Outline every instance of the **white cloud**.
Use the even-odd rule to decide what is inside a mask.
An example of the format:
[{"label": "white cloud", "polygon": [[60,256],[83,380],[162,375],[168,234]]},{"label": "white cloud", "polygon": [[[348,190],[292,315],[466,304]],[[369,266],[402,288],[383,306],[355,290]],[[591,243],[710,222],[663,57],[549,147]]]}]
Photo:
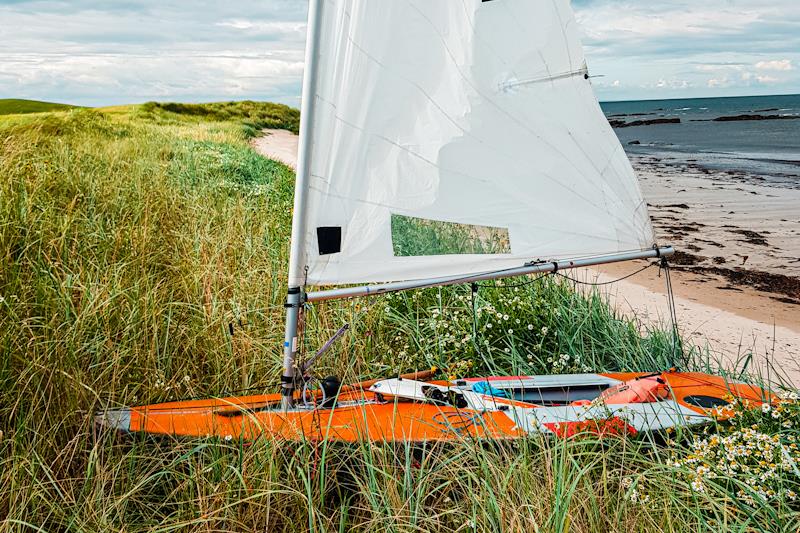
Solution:
[{"label": "white cloud", "polygon": [[762,73],[763,71],[776,72],[784,72],[793,70],[791,60],[763,60],[750,64],[730,63],[708,64],[701,64],[694,66],[698,72],[709,73],[715,76],[707,80],[706,87],[714,89],[722,89],[734,87],[752,87],[760,85],[773,85],[781,83],[783,80],[775,75]]},{"label": "white cloud", "polygon": [[793,68],[800,63],[800,3],[796,0],[704,0],[664,0],[660,2],[635,2],[631,0],[572,0],[583,30],[588,62],[593,73],[620,80],[621,88],[597,85],[599,97],[614,99],[658,98],[700,96],[707,95],[712,88],[714,95],[726,95],[780,92],[787,93],[800,92],[800,69]]},{"label": "white cloud", "polygon": [[[132,0],[104,3],[87,0],[0,0],[0,97],[25,97],[94,105],[164,99],[195,101],[234,98],[270,99],[298,105],[303,65],[306,0],[240,0],[236,2],[217,2],[213,0]],[[584,35],[588,60],[593,74],[606,75],[595,83],[601,98],[662,98],[766,91],[800,92],[800,19],[800,3],[796,0],[663,0],[659,2],[624,0],[573,0]]]},{"label": "white cloud", "polygon": [[687,89],[692,86],[688,80],[678,79],[665,79],[661,78],[654,85],[655,88],[662,89]]},{"label": "white cloud", "polygon": [[730,78],[726,77],[720,78],[712,78],[707,81],[707,87],[712,89],[721,88],[726,88],[732,85]]},{"label": "white cloud", "polygon": [[227,99],[268,99],[298,105],[303,68],[305,32],[305,3],[294,0],[241,0],[235,3],[219,3],[208,0],[160,2],[153,0],[101,4],[76,0],[66,9],[58,2],[18,2],[0,4],[0,38],[4,44],[0,58],[0,97],[21,97],[93,105],[161,100],[203,101]]},{"label": "white cloud", "polygon": [[766,71],[789,71],[793,70],[792,60],[787,59],[781,60],[761,61],[755,64],[755,68],[759,70]]},{"label": "white cloud", "polygon": [[706,34],[728,34],[737,32],[762,19],[758,10],[740,10],[716,9],[712,6],[699,8],[696,5],[687,9],[681,7],[676,9],[673,2],[664,2],[661,13],[648,3],[634,6],[608,2],[579,11],[579,21],[583,26],[587,35],[593,39],[629,41],[665,37],[695,36]]},{"label": "white cloud", "polygon": [[756,76],[756,79],[759,83],[764,84],[775,84],[780,82],[781,81],[777,78],[767,75],[758,75],[760,76]]},{"label": "white cloud", "polygon": [[219,27],[225,27],[240,30],[251,31],[272,34],[284,34],[299,33],[305,37],[307,24],[303,22],[260,21],[255,21],[240,19],[225,21],[214,24]]}]

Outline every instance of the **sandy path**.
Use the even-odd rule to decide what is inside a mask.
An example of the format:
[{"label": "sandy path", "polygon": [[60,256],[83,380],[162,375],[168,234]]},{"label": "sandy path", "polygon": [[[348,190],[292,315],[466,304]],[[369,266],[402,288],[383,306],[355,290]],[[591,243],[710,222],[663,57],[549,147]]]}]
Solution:
[{"label": "sandy path", "polygon": [[[713,359],[728,368],[734,366],[750,349],[754,352],[757,371],[766,377],[780,373],[800,385],[800,306],[776,301],[773,295],[746,288],[730,292],[728,283],[720,278],[683,272],[672,272],[680,330],[687,338],[691,337],[698,346],[707,346]],[[651,269],[630,280],[620,282],[603,289],[620,312],[635,316],[645,324],[662,323],[668,312],[663,279],[658,277],[657,269]],[[254,148],[261,154],[296,167],[297,136],[282,130],[264,130],[264,136],[253,141]],[[583,279],[605,282],[617,279],[640,268],[641,264],[628,263],[577,272],[576,276]],[[654,197],[661,201],[669,196],[664,190],[671,186],[670,181],[660,180],[637,165],[642,177],[644,191],[648,199]],[[682,179],[679,186],[687,191],[703,190],[704,186]],[[664,185],[658,188],[654,185],[657,181]]]},{"label": "sandy path", "polygon": [[266,129],[262,131],[264,135],[253,140],[252,145],[257,152],[270,158],[281,162],[293,168],[296,168],[296,164],[298,144],[298,136],[286,130],[272,130]]}]

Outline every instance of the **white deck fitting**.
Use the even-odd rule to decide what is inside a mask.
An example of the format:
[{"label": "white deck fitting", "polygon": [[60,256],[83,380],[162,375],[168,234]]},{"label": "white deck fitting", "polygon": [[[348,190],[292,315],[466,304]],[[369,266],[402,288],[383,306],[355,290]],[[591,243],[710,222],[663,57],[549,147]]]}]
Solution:
[{"label": "white deck fitting", "polygon": [[469,391],[460,389],[456,387],[449,387],[411,380],[399,379],[394,378],[378,382],[369,388],[370,392],[375,392],[390,397],[394,397],[423,402],[431,402],[431,399],[425,395],[423,388],[435,388],[446,394],[453,393],[460,395],[466,400],[469,409],[480,411],[492,411],[497,410],[497,404],[492,398]]}]

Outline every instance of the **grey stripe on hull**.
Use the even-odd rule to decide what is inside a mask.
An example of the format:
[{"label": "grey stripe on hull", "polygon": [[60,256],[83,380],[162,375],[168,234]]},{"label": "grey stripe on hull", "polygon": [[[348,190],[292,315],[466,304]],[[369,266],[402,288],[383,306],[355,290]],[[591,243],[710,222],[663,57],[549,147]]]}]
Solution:
[{"label": "grey stripe on hull", "polygon": [[559,424],[592,420],[605,420],[617,416],[638,431],[657,431],[671,427],[695,425],[709,422],[709,418],[684,407],[672,400],[657,402],[636,404],[614,405],[569,406],[545,407],[532,409],[516,407],[504,412],[520,429],[529,433],[551,433],[546,424]]},{"label": "grey stripe on hull", "polygon": [[101,427],[111,429],[128,432],[130,429],[131,413],[129,409],[115,409],[97,413],[95,417],[95,424]]}]

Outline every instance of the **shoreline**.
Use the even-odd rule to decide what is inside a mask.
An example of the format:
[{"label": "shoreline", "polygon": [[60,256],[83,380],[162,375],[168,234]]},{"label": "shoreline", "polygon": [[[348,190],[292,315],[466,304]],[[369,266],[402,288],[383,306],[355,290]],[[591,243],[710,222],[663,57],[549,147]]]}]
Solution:
[{"label": "shoreline", "polygon": [[[699,274],[671,265],[671,279],[675,296],[691,302],[704,304],[739,316],[743,318],[772,326],[773,324],[790,330],[800,334],[800,305],[778,301],[772,293],[764,292],[750,286],[740,285],[735,292],[729,289],[728,280],[721,276],[713,274]],[[666,283],[663,276],[659,276],[658,267],[649,270],[625,280],[627,284],[666,296]],[[647,261],[633,261],[629,263],[606,265],[590,269],[605,281],[619,279],[646,265]]]},{"label": "shoreline", "polygon": [[[781,373],[792,382],[800,384],[800,294],[794,294],[794,287],[800,287],[800,259],[786,263],[793,250],[800,250],[800,193],[791,189],[777,189],[726,178],[725,172],[713,173],[684,165],[672,165],[657,158],[632,156],[632,160],[650,208],[655,231],[660,242],[671,242],[680,252],[671,271],[680,331],[699,347],[707,347],[710,357],[721,366],[730,368],[750,349],[755,359],[749,368],[766,377]],[[633,316],[643,324],[663,324],[668,314],[665,282],[654,268],[602,290],[620,312]],[[281,130],[265,130],[263,136],[253,140],[253,148],[261,154],[295,167],[297,135]],[[606,283],[623,277],[646,265],[643,261],[584,269],[577,272],[577,279]],[[777,287],[774,280],[786,281]]]},{"label": "shoreline", "polygon": [[[685,339],[708,353],[710,365],[729,371],[739,370],[752,352],[747,371],[772,382],[800,384],[800,305],[776,302],[767,294],[748,287],[733,295],[721,288],[722,279],[698,279],[695,274],[672,270],[671,276],[679,330]],[[655,268],[601,289],[601,293],[605,295],[620,313],[634,317],[642,326],[664,326],[669,324],[666,284]],[[606,265],[579,273],[578,279],[603,283],[619,279],[647,263],[635,262],[639,264],[624,264]]]}]

